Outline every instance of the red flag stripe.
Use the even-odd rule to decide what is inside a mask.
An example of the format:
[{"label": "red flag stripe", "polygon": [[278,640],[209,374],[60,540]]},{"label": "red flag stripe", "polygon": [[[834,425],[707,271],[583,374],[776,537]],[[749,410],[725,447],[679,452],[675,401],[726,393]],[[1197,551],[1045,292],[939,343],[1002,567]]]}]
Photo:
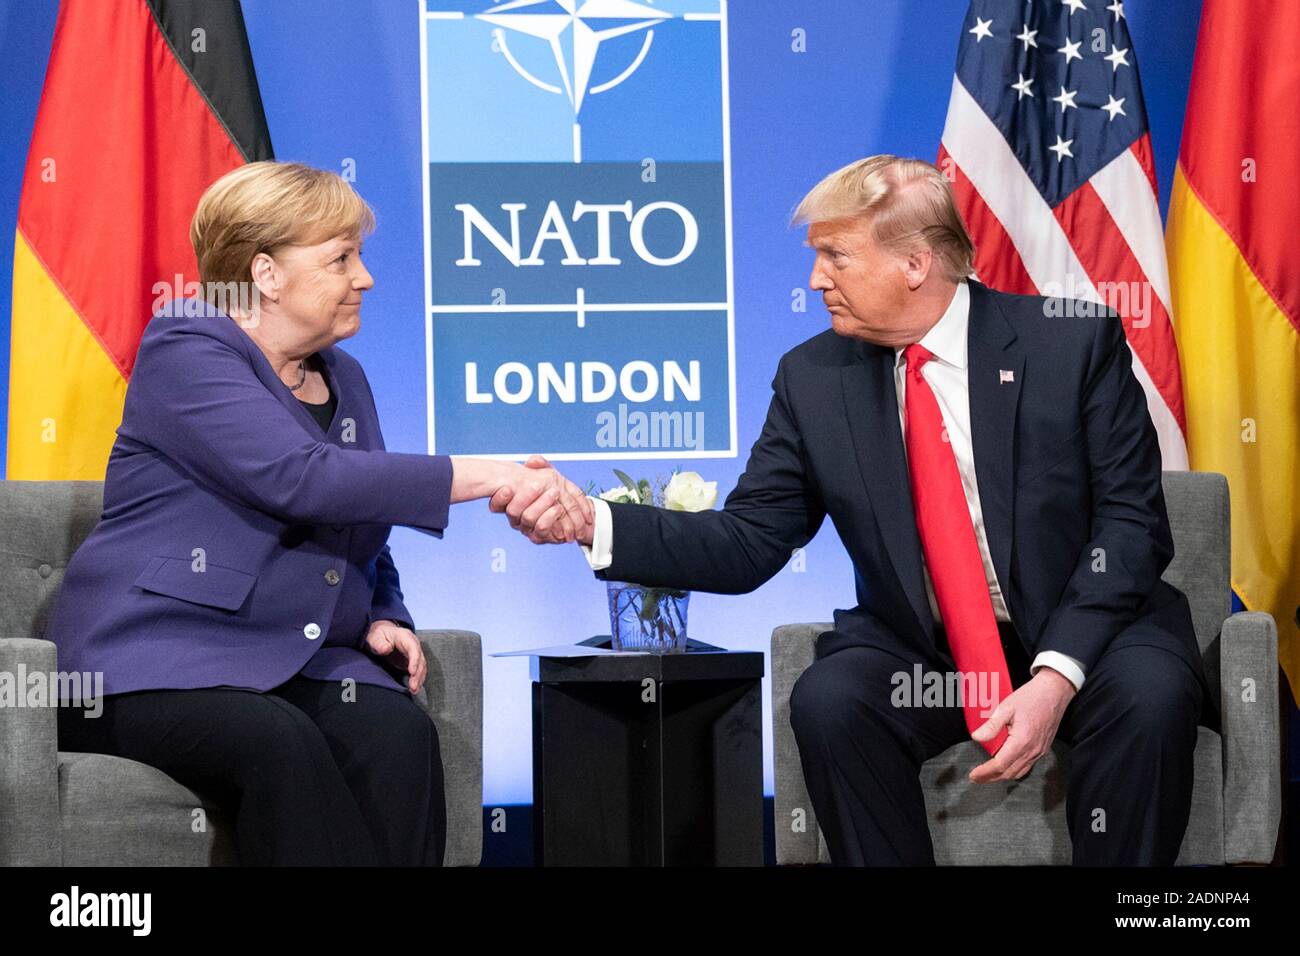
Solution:
[{"label": "red flag stripe", "polygon": [[1153,195],[1158,197],[1159,193],[1158,183],[1149,133],[1136,140],[1130,148],[1130,152],[1134,155],[1146,176]]},{"label": "red flag stripe", "polygon": [[1200,30],[1179,159],[1187,184],[1240,250],[1257,279],[1300,333],[1300,269],[1296,269],[1292,230],[1300,219],[1300,192],[1294,184],[1295,144],[1300,138],[1300,115],[1295,106],[1296,89],[1300,87],[1300,4],[1293,2],[1246,4],[1233,0],[1207,0],[1202,7]]},{"label": "red flag stripe", "polygon": [[975,265],[981,281],[994,288],[1024,294],[1035,294],[1037,290],[1013,242],[995,213],[984,201],[960,167],[941,144],[936,163],[952,183],[959,211],[972,237],[978,236]]},{"label": "red flag stripe", "polygon": [[18,219],[19,229],[125,378],[130,374],[141,333],[151,315],[156,283],[172,284],[178,271],[188,280],[197,280],[197,266],[188,239],[188,224],[200,194],[217,177],[243,163],[242,156],[174,56],[144,0],[107,3],[66,3],[60,8],[41,106],[33,132]]},{"label": "red flag stripe", "polygon": [[[1085,183],[1055,209],[1054,213],[1088,275],[1109,277],[1103,282],[1094,281],[1094,286],[1106,301],[1121,314],[1128,340],[1181,428],[1185,431],[1186,425],[1176,343],[1167,314],[1114,221],[1091,184]],[[1137,297],[1143,306],[1136,310],[1132,297]],[[1108,290],[1105,283],[1114,283]]]}]

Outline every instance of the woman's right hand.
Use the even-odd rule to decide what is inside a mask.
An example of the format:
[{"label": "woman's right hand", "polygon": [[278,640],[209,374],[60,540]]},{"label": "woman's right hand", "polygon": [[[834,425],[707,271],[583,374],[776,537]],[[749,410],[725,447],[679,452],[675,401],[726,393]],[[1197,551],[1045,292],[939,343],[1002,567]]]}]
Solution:
[{"label": "woman's right hand", "polygon": [[567,543],[583,538],[590,539],[590,530],[594,522],[594,511],[590,501],[580,489],[562,475],[542,456],[534,455],[529,458],[516,479],[498,490],[489,500],[489,509],[496,513],[505,513],[513,529],[519,530],[534,543]]},{"label": "woman's right hand", "polygon": [[535,543],[566,543],[576,540],[594,524],[594,513],[590,502],[580,489],[561,475],[541,456],[531,456],[525,465],[470,457],[452,456],[452,502],[460,502],[488,496],[490,511],[506,514],[511,525]]}]

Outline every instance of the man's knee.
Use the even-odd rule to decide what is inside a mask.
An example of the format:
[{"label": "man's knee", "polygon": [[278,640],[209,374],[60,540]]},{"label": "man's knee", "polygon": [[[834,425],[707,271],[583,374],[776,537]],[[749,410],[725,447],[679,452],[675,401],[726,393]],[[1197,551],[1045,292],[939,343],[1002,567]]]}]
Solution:
[{"label": "man's knee", "polygon": [[831,735],[859,729],[889,706],[888,679],[878,672],[887,659],[896,671],[904,666],[891,656],[872,648],[863,647],[846,649],[815,660],[796,680],[790,695],[790,721],[797,737],[809,739],[819,735]]},{"label": "man's knee", "polygon": [[1143,645],[1131,645],[1112,651],[1116,658],[1108,664],[1106,694],[1112,711],[1125,730],[1136,739],[1152,742],[1194,738],[1196,725],[1202,706],[1202,692],[1199,681],[1185,662],[1175,654],[1162,648]]}]

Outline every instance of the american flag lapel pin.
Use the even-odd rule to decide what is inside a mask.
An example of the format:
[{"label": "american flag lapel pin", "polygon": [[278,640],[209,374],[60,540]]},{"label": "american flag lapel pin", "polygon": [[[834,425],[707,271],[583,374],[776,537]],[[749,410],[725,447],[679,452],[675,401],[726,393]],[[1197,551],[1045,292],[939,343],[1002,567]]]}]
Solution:
[{"label": "american flag lapel pin", "polygon": [[1014,383],[1014,371],[1002,369],[1003,370],[999,370],[999,384]]}]

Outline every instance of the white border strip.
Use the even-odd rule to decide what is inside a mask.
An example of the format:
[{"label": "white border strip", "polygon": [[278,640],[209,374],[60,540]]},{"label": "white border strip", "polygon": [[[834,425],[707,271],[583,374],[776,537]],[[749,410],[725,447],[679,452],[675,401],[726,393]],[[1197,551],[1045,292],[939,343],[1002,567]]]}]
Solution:
[{"label": "white border strip", "polygon": [[483,313],[548,313],[641,312],[664,311],[670,312],[691,311],[722,311],[730,308],[730,303],[594,303],[584,301],[576,303],[539,304],[518,304],[430,305],[429,312],[436,314]]},{"label": "white border strip", "polygon": [[721,91],[721,116],[723,139],[724,204],[726,257],[726,281],[729,397],[730,415],[729,458],[737,455],[737,380],[735,353],[735,302],[733,256],[732,183],[730,129],[728,19],[727,0],[719,0],[719,11],[717,17],[719,24]]},{"label": "white border strip", "polygon": [[[420,172],[422,203],[423,243],[424,301],[427,306],[432,300],[431,241],[429,169],[428,84],[427,19],[430,19],[423,0],[416,0],[420,14],[419,27],[421,126],[421,167]],[[433,330],[432,315],[426,308],[425,317],[425,356],[427,443],[427,454],[433,454],[436,447],[434,410],[433,347]]]},{"label": "white border strip", "polygon": [[674,449],[676,450],[639,452],[630,450],[614,452],[577,452],[539,453],[534,450],[516,453],[474,453],[472,457],[494,460],[503,460],[516,461],[523,460],[534,454],[541,454],[549,460],[562,461],[608,460],[695,459],[718,459],[736,457],[733,453],[727,450],[699,451],[691,449]]}]

